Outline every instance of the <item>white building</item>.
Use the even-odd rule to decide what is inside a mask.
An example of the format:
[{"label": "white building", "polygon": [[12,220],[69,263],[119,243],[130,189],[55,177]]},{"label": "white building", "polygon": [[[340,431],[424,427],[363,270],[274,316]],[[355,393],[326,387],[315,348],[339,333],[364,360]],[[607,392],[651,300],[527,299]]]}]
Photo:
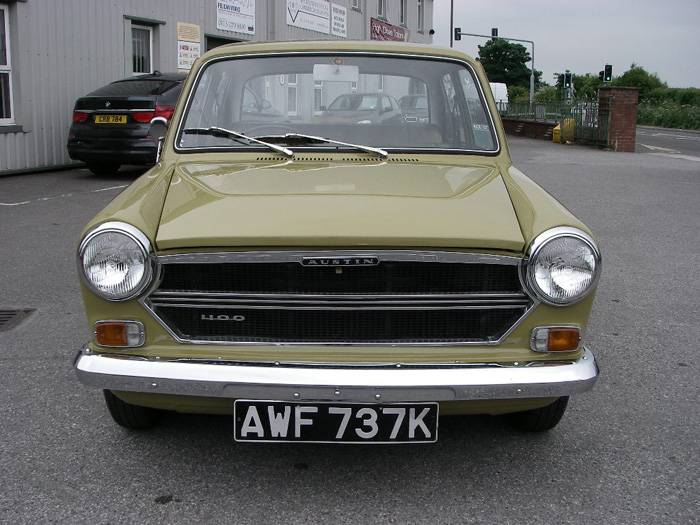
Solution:
[{"label": "white building", "polygon": [[71,165],[66,146],[74,100],[118,78],[159,70],[164,72],[188,69],[191,62],[203,52],[225,43],[243,41],[316,39],[388,39],[422,43],[432,43],[433,0],[29,0],[0,0],[0,175],[51,169]]}]

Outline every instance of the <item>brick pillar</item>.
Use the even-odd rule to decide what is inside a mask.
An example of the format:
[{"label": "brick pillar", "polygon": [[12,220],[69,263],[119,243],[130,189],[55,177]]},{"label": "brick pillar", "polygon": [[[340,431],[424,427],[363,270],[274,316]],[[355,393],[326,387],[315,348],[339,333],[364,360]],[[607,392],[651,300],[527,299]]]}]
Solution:
[{"label": "brick pillar", "polygon": [[609,115],[608,142],[608,147],[614,151],[635,152],[637,116],[637,106],[639,89],[630,87],[604,87],[599,89],[598,95],[599,105],[599,121],[603,127],[605,120]]}]

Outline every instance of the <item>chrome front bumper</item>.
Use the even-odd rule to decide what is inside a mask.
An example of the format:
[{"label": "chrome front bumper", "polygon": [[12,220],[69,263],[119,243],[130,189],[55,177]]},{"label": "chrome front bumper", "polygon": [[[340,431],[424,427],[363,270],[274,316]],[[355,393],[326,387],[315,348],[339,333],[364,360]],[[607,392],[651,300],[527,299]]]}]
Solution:
[{"label": "chrome front bumper", "polygon": [[405,402],[452,401],[560,397],[581,393],[592,389],[600,371],[593,355],[587,348],[580,359],[571,361],[539,362],[509,366],[479,365],[432,366],[418,365],[366,366],[347,367],[339,366],[275,365],[246,364],[221,361],[212,361],[145,359],[140,357],[99,355],[86,348],[77,355],[74,365],[79,380],[86,385],[108,390],[195,396],[290,401]]}]

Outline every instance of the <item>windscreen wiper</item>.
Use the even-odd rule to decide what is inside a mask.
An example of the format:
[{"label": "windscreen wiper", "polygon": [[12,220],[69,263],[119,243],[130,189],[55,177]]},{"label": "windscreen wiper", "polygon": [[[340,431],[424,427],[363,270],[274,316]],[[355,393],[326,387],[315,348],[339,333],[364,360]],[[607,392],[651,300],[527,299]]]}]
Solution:
[{"label": "windscreen wiper", "polygon": [[294,158],[294,153],[292,150],[251,137],[239,132],[215,126],[213,126],[206,128],[185,128],[182,133],[209,135],[217,137],[224,137],[239,141],[240,142],[248,141],[248,143],[253,143],[262,145],[277,152],[281,153],[290,158]]},{"label": "windscreen wiper", "polygon": [[311,142],[328,143],[351,148],[376,155],[383,159],[388,157],[388,152],[383,149],[343,142],[328,138],[296,133],[287,133],[284,135],[273,135],[256,137],[259,139],[303,139]]}]

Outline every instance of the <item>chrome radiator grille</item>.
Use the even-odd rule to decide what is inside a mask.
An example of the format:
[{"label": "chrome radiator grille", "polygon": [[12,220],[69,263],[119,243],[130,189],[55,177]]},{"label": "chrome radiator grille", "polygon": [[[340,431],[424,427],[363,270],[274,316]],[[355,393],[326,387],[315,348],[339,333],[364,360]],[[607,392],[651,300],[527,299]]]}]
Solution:
[{"label": "chrome radiator grille", "polygon": [[520,288],[518,259],[484,255],[435,252],[389,252],[365,254],[338,252],[314,255],[276,252],[248,254],[211,254],[160,257],[160,285],[148,295],[144,303],[179,341],[242,344],[491,344],[498,342],[527,312],[532,300]]}]

